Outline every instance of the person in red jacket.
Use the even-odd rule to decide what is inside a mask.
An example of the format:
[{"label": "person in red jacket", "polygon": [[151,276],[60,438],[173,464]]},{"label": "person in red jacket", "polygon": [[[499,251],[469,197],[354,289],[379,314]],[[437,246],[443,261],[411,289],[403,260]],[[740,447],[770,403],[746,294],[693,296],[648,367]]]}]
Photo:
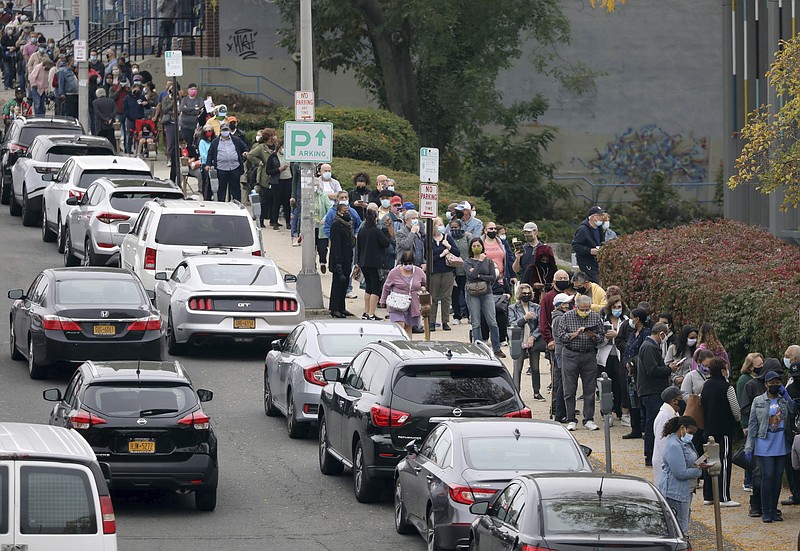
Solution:
[{"label": "person in red jacket", "polygon": [[[541,335],[547,344],[547,355],[551,366],[550,370],[551,378],[555,372],[555,344],[552,329],[552,313],[554,309],[553,301],[557,294],[564,293],[571,285],[569,274],[563,270],[557,270],[553,277],[553,287],[541,296],[539,327]],[[552,399],[551,416],[558,421],[566,418],[566,412],[563,397],[563,389],[561,380],[556,377],[551,380]]]}]

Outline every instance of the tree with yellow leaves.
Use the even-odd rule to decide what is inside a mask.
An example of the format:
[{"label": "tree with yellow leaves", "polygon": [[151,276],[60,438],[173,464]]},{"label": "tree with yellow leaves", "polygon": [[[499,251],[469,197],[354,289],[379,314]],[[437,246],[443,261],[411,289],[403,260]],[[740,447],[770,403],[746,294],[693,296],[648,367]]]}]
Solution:
[{"label": "tree with yellow leaves", "polygon": [[729,188],[734,189],[740,185],[752,185],[765,195],[784,187],[784,200],[781,209],[786,210],[790,207],[797,207],[800,202],[800,35],[790,40],[781,40],[775,60],[766,75],[778,95],[785,98],[785,102],[774,116],[770,115],[768,106],[762,105],[749,114],[745,126],[738,135],[746,142],[735,164],[735,172],[728,181]]}]

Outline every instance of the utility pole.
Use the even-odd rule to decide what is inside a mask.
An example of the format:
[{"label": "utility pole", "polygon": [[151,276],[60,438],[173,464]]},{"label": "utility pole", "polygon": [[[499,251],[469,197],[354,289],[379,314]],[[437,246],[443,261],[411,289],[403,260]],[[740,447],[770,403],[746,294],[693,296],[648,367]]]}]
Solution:
[{"label": "utility pole", "polygon": [[[83,60],[78,63],[79,101],[79,107],[78,116],[79,120],[88,133],[91,127],[89,119],[89,109],[88,60]],[[88,56],[89,28],[89,0],[80,0],[78,17],[79,23],[76,34],[76,40],[80,39],[86,42],[86,47],[85,52]]]},{"label": "utility pole", "polygon": [[[296,288],[306,308],[311,309],[323,309],[321,278],[316,269],[315,262],[316,242],[314,218],[315,208],[315,195],[313,175],[314,169],[314,163],[304,162],[300,164],[301,170],[301,225],[302,247],[302,268],[297,280]],[[311,0],[300,0],[300,18],[301,90],[314,90],[313,74],[312,23]]]}]

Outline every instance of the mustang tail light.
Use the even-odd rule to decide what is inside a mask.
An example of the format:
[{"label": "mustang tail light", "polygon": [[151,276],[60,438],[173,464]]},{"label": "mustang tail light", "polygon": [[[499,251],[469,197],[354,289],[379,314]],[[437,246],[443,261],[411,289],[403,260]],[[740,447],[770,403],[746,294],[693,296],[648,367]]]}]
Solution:
[{"label": "mustang tail light", "polygon": [[73,428],[80,430],[88,429],[93,426],[107,423],[106,420],[98,416],[83,410],[77,410],[68,415]]},{"label": "mustang tail light", "polygon": [[157,251],[154,249],[146,246],[145,252],[144,263],[143,267],[146,269],[155,270],[156,268]]},{"label": "mustang tail light", "polygon": [[190,310],[203,311],[209,311],[214,310],[214,306],[212,298],[207,297],[193,297],[188,302],[188,306]]},{"label": "mustang tail light", "polygon": [[293,312],[297,311],[297,302],[293,299],[275,299],[275,312]]},{"label": "mustang tail light", "polygon": [[377,427],[399,427],[406,423],[410,418],[412,416],[408,413],[376,404],[371,407],[371,419],[373,424]]},{"label": "mustang tail light", "polygon": [[197,430],[208,430],[210,427],[210,418],[201,409],[185,416],[178,421],[178,425],[190,425]]},{"label": "mustang tail light", "polygon": [[531,410],[527,407],[523,407],[522,409],[504,414],[503,417],[512,418],[532,418],[532,414]]},{"label": "mustang tail light", "polygon": [[455,502],[461,504],[470,505],[474,503],[478,500],[491,498],[498,490],[487,488],[472,488],[468,486],[456,485],[449,485],[449,491],[450,499]]},{"label": "mustang tail light", "polygon": [[161,321],[160,317],[154,315],[147,318],[143,318],[129,324],[128,323],[127,330],[130,331],[140,331],[161,330]]},{"label": "mustang tail light", "polygon": [[307,367],[303,370],[305,380],[313,384],[321,386],[328,385],[324,378],[321,370],[331,367],[338,367],[340,364],[333,362],[326,362],[320,364]]},{"label": "mustang tail light", "polygon": [[96,215],[97,220],[104,223],[109,224],[116,221],[124,221],[130,219],[130,216],[122,214],[110,212],[103,212]]},{"label": "mustang tail light", "polygon": [[52,315],[47,315],[42,317],[42,325],[45,330],[68,331],[81,331],[81,325],[70,319]]}]

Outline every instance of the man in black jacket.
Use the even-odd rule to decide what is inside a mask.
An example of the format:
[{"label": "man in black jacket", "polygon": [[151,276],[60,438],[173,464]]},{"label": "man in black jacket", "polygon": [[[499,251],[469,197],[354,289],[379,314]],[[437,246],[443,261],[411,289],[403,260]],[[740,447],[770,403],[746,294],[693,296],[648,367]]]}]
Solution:
[{"label": "man in black jacket", "polygon": [[661,394],[669,385],[669,375],[677,369],[666,366],[661,353],[661,341],[665,339],[669,330],[665,323],[656,323],[653,327],[651,335],[646,338],[639,350],[637,358],[637,374],[636,378],[637,390],[641,404],[645,421],[644,440],[644,448],[645,462],[646,466],[652,466],[652,457],[655,438],[654,429],[654,422],[662,404]]},{"label": "man in black jacket", "polygon": [[573,252],[575,253],[579,271],[585,272],[592,282],[600,284],[599,269],[597,258],[600,248],[605,239],[605,232],[603,225],[605,212],[598,206],[594,206],[589,209],[587,217],[576,230],[572,243]]},{"label": "man in black jacket", "polygon": [[226,201],[226,192],[229,193],[231,199],[241,201],[241,191],[239,180],[244,171],[244,159],[247,153],[247,148],[243,141],[231,135],[230,129],[227,123],[222,123],[220,127],[220,136],[214,139],[209,148],[206,159],[206,170],[209,171],[213,167],[217,169],[218,187],[217,201]]},{"label": "man in black jacket", "polygon": [[106,91],[101,87],[96,90],[97,98],[93,103],[95,120],[95,128],[98,136],[105,137],[110,142],[115,154],[117,150],[114,123],[117,113],[116,108],[116,104],[113,99],[107,97]]}]

